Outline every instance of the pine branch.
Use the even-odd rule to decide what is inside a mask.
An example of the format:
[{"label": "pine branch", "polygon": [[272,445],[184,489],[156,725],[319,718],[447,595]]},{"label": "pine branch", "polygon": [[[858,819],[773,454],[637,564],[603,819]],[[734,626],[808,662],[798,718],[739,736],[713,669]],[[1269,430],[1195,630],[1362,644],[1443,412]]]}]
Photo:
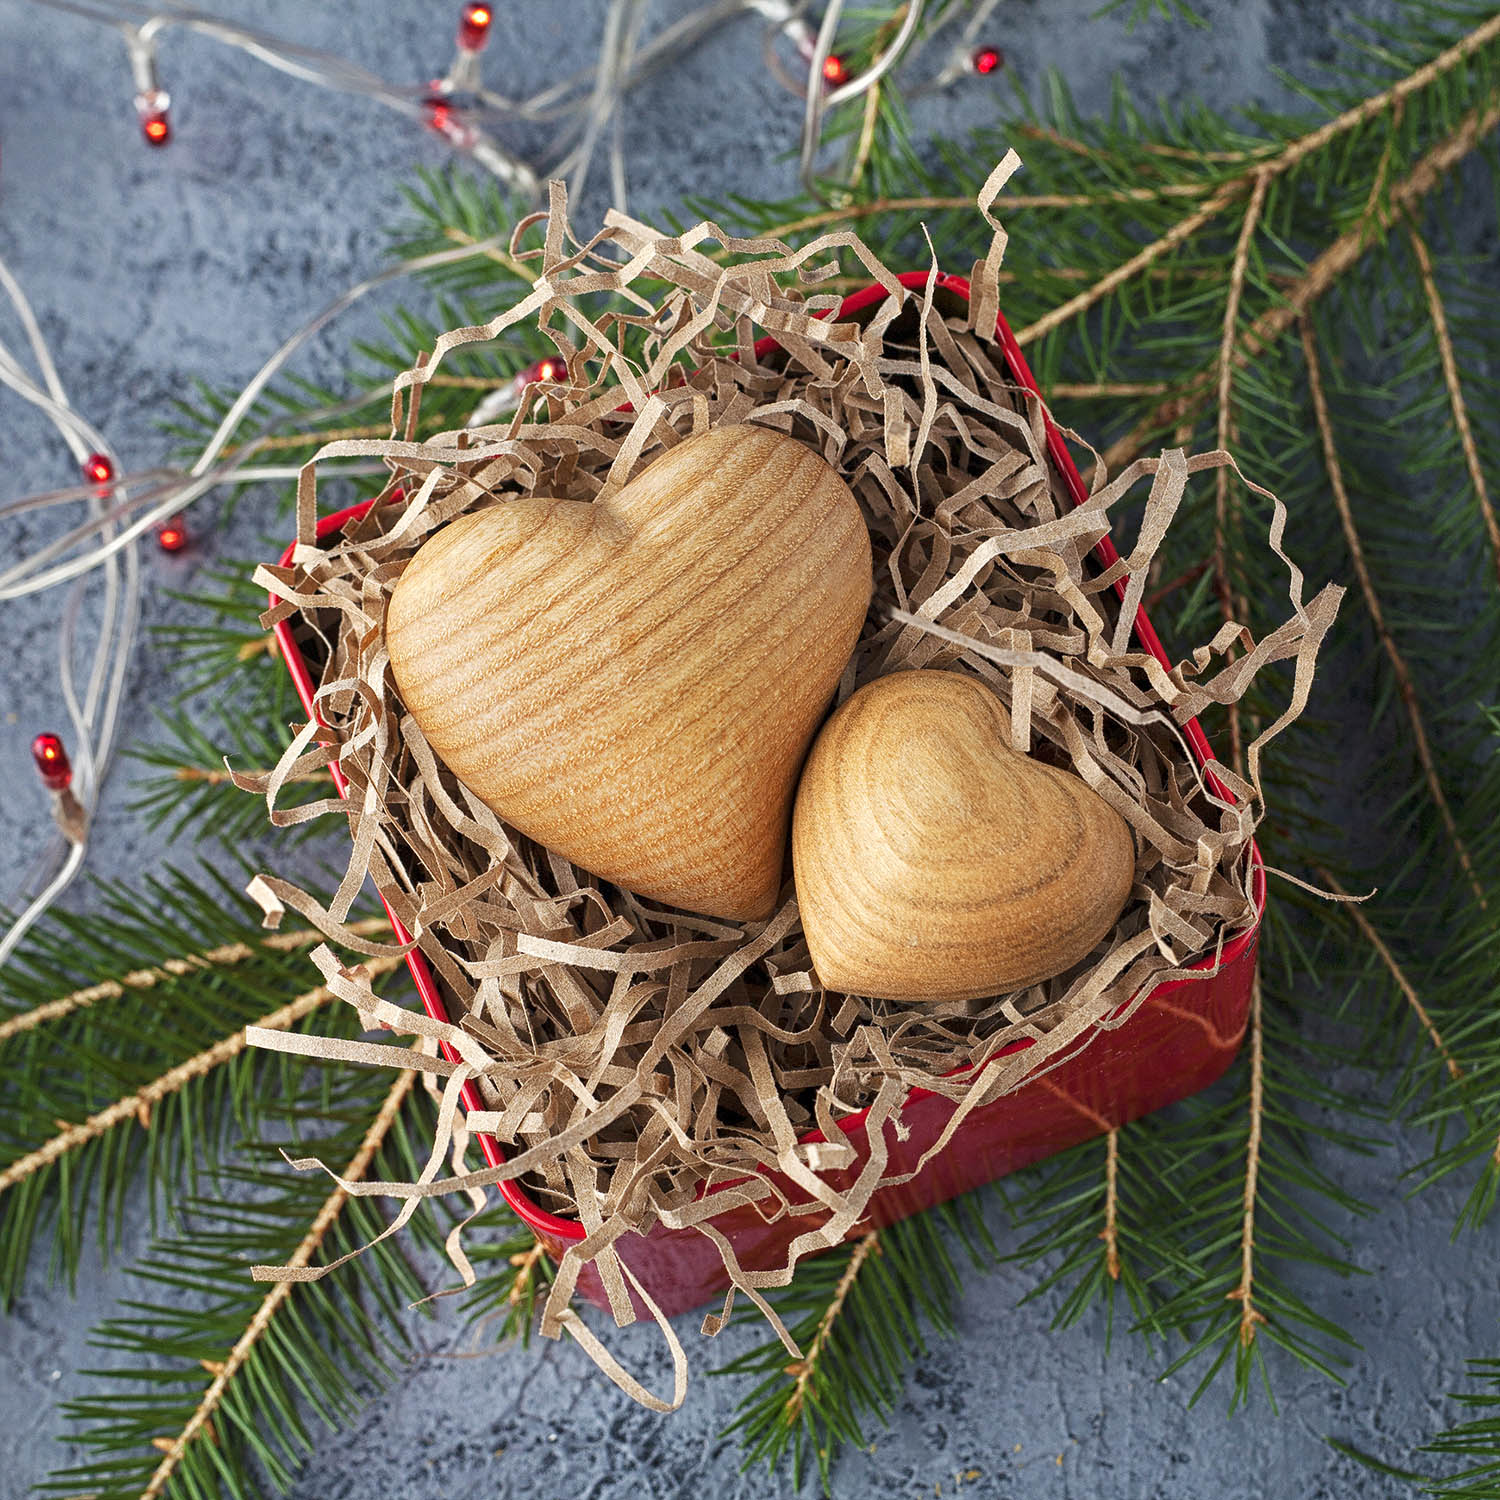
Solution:
[{"label": "pine branch", "polygon": [[1425,1489],[1448,1500],[1496,1500],[1500,1493],[1500,1415],[1495,1414],[1500,1405],[1500,1359],[1477,1359],[1469,1361],[1469,1377],[1482,1385],[1480,1390],[1454,1393],[1449,1397],[1464,1407],[1483,1414],[1448,1429],[1424,1445],[1423,1451],[1470,1460],[1465,1468],[1439,1479],[1426,1479]]},{"label": "pine branch", "polygon": [[[275,1283],[255,1312],[245,1330],[213,1374],[212,1381],[179,1434],[167,1442],[162,1459],[141,1494],[141,1500],[160,1500],[193,1441],[206,1437],[213,1441],[209,1424],[231,1386],[270,1327],[273,1318],[290,1297],[296,1283],[289,1280]],[[417,1077],[415,1070],[399,1072],[356,1152],[341,1175],[345,1182],[360,1182],[385,1140]],[[285,1264],[294,1271],[311,1265],[334,1224],[350,1199],[347,1189],[341,1184],[324,1200],[307,1231]]]},{"label": "pine branch", "polygon": [[[117,1100],[77,1124],[66,1125],[43,1144],[0,1171],[0,1195],[74,1151],[126,1122],[136,1122],[149,1131],[153,1108],[173,1094],[240,1056],[248,1045],[243,1027],[163,1073],[150,1083]],[[317,986],[250,1024],[266,1030],[288,1030],[337,996],[326,986]],[[366,960],[364,967],[372,977],[389,972],[404,962],[403,958],[379,957]]]},{"label": "pine branch", "polygon": [[[0,1021],[0,1045],[23,1032],[104,1000],[121,998],[128,990],[148,989],[166,980],[188,976],[198,970],[217,968],[244,961],[263,949],[285,954],[324,941],[322,934],[311,929],[266,933],[253,944],[239,941],[198,953],[166,959],[158,966],[130,971],[118,977],[86,986]],[[382,917],[359,920],[348,925],[357,936],[372,936],[389,930],[389,919]]]},{"label": "pine branch", "polygon": [[[1456,1084],[1464,1077],[1464,1071],[1444,1040],[1417,992],[1378,932],[1357,903],[1350,901],[1346,909],[1366,940],[1374,949],[1396,983],[1418,1021],[1443,1060],[1451,1078]],[[1348,900],[1348,894],[1330,871],[1320,868],[1317,873],[1337,895]]]},{"label": "pine branch", "polygon": [[[1332,422],[1323,388],[1319,355],[1310,320],[1305,315],[1299,323],[1313,409],[1322,445],[1325,466],[1341,526],[1360,591],[1380,644],[1388,659],[1411,729],[1413,743],[1430,795],[1463,870],[1481,906],[1488,905],[1468,848],[1460,832],[1438,773],[1412,675],[1386,621],[1354,519],[1352,506],[1344,481]],[[1366,927],[1362,914],[1355,908],[1356,918]]]},{"label": "pine branch", "polygon": [[761,1375],[726,1432],[739,1432],[747,1466],[763,1460],[772,1470],[788,1458],[795,1488],[809,1459],[816,1465],[826,1494],[831,1492],[831,1468],[838,1449],[846,1443],[863,1444],[862,1415],[885,1416],[898,1395],[905,1367],[925,1350],[924,1324],[951,1336],[958,1278],[948,1241],[954,1238],[976,1267],[992,1263],[995,1252],[971,1195],[862,1237],[856,1242],[803,1263],[790,1287],[771,1297],[804,1357],[789,1364],[781,1341],[772,1339],[713,1373]]},{"label": "pine branch", "polygon": [[[1470,111],[1450,135],[1426,152],[1414,169],[1391,190],[1389,204],[1378,213],[1373,226],[1362,223],[1341,235],[1311,263],[1293,287],[1288,289],[1281,304],[1260,315],[1237,343],[1234,363],[1246,364],[1282,337],[1315,301],[1327,293],[1360,260],[1373,244],[1370,227],[1386,231],[1402,214],[1410,212],[1434,190],[1444,176],[1473,151],[1500,121],[1500,100],[1484,108]],[[1212,371],[1204,371],[1187,381],[1177,395],[1162,403],[1128,433],[1105,450],[1105,468],[1116,471],[1140,455],[1151,438],[1199,411],[1213,393]]]},{"label": "pine branch", "polygon": [[[7,1070],[7,1105],[0,1113],[0,1171],[4,1208],[0,1215],[0,1301],[10,1302],[25,1282],[38,1238],[48,1238],[53,1268],[73,1277],[92,1215],[102,1251],[110,1249],[131,1184],[145,1179],[153,1208],[191,1189],[201,1168],[217,1172],[233,1126],[254,1133],[307,1070],[304,1061],[244,1050],[240,1028],[268,1014],[317,1029],[347,1030],[350,1020],[310,992],[287,1011],[287,997],[305,989],[307,933],[266,934],[258,911],[223,875],[206,871],[97,887],[88,917],[54,912],[0,972],[0,1064]],[[378,933],[384,922],[359,916],[361,927]],[[144,1118],[152,1124],[140,1137],[129,1126]]]},{"label": "pine branch", "polygon": [[1436,282],[1431,257],[1424,239],[1414,224],[1408,222],[1407,230],[1430,313],[1435,338],[1440,355],[1444,381],[1473,489],[1495,560],[1496,576],[1500,580],[1500,527],[1476,447],[1443,301]]},{"label": "pine branch", "polygon": [[[323,1175],[267,1171],[275,1157],[264,1151],[261,1162],[226,1173],[225,1197],[190,1201],[181,1212],[191,1232],[154,1246],[135,1271],[158,1289],[155,1299],[132,1301],[127,1315],[105,1321],[93,1340],[114,1355],[112,1369],[89,1372],[98,1388],[65,1404],[72,1440],[98,1456],[50,1477],[41,1492],[61,1497],[87,1492],[98,1500],[177,1500],[221,1494],[244,1496],[288,1488],[300,1459],[313,1445],[309,1416],[336,1427],[392,1372],[391,1358],[407,1346],[408,1307],[426,1292],[393,1242],[371,1243],[384,1225],[368,1200],[328,1189]],[[350,1069],[343,1075],[321,1074],[309,1094],[288,1100],[283,1119],[296,1143],[307,1141],[298,1122],[316,1117],[323,1133],[316,1149],[349,1161],[345,1178],[414,1176],[431,1129],[431,1110],[406,1073],[393,1083],[378,1073]],[[363,1246],[369,1247],[316,1285],[280,1282],[268,1292],[246,1275],[247,1262],[335,1260]],[[435,1249],[443,1232],[423,1215],[411,1226],[424,1248]]]},{"label": "pine branch", "polygon": [[1255,1267],[1255,1225],[1264,1111],[1264,1065],[1261,988],[1258,975],[1253,983],[1249,1029],[1250,1066],[1249,1121],[1244,1170],[1243,1212],[1240,1239],[1240,1274],[1238,1284],[1227,1296],[1240,1304],[1238,1339],[1242,1351],[1248,1351],[1255,1340],[1257,1326],[1266,1322],[1265,1315],[1256,1308],[1253,1294]]}]

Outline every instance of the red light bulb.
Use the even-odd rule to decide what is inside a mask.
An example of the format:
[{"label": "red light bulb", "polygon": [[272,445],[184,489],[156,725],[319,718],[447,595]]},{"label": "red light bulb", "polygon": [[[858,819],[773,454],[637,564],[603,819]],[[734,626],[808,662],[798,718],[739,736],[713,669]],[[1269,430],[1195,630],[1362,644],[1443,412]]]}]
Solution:
[{"label": "red light bulb", "polygon": [[49,790],[59,792],[66,790],[71,783],[72,769],[66,750],[60,738],[52,733],[37,734],[33,741],[32,752],[36,767],[42,781]]},{"label": "red light bulb", "polygon": [[539,360],[535,368],[535,379],[544,382],[556,382],[562,379],[566,372],[566,367],[562,361],[549,356]]},{"label": "red light bulb", "polygon": [[148,144],[154,147],[163,147],[170,141],[171,133],[168,113],[170,101],[167,93],[160,89],[150,89],[135,95],[135,104],[143,135]]},{"label": "red light bulb", "polygon": [[971,59],[971,64],[975,73],[984,76],[996,71],[1004,66],[1005,58],[1002,50],[989,46],[983,46],[974,52]]},{"label": "red light bulb", "polygon": [[460,49],[470,52],[477,52],[483,49],[487,42],[493,17],[491,6],[483,4],[469,4],[464,7],[460,19],[457,40]]},{"label": "red light bulb", "polygon": [[824,61],[822,67],[823,78],[829,83],[836,85],[841,84],[848,79],[848,71],[844,59],[837,54],[830,54]]},{"label": "red light bulb", "polygon": [[180,514],[168,519],[157,531],[157,541],[162,550],[169,553],[175,553],[184,549],[190,540],[184,519]]},{"label": "red light bulb", "polygon": [[114,466],[107,455],[97,452],[89,455],[83,464],[83,473],[88,480],[101,487],[109,485],[114,478]]}]

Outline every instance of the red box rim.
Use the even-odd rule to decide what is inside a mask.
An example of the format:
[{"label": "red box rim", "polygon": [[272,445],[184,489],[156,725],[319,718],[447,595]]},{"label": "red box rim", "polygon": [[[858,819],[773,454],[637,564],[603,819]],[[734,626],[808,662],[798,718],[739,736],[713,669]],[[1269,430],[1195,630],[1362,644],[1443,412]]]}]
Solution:
[{"label": "red box rim", "polygon": [[[580,1222],[554,1215],[534,1202],[517,1181],[497,1184],[506,1203],[534,1232],[564,1241],[580,1242],[586,1235]],[[1218,957],[1221,968],[1239,956],[1255,938],[1265,909],[1265,872],[1258,846],[1252,841],[1249,848],[1255,921],[1225,944]],[[274,625],[274,634],[305,710],[315,716],[315,686],[293,636],[289,619]],[[1087,500],[1089,492],[1058,428],[1045,416],[1046,447],[1076,507]],[[423,955],[414,948],[406,960],[425,1010],[432,1018],[451,1024],[451,1019]],[[1040,397],[1040,388],[1004,316],[997,312],[996,337],[1015,381]],[[970,283],[965,277],[943,273],[907,272],[896,278],[905,289],[923,292],[931,279],[935,287],[970,299]],[[1137,609],[1134,633],[1136,640],[1168,669],[1172,665],[1143,607]],[[882,285],[873,284],[844,298],[837,312],[839,320],[854,315],[890,295]],[[367,500],[320,518],[316,530],[318,540],[368,512],[375,501]],[[1215,757],[1196,717],[1181,726],[1201,768]],[[475,1133],[488,1165],[499,1166],[505,1159],[499,1143],[490,1135]],[[1109,535],[1098,542],[1092,552],[1104,569],[1120,560]],[[1198,981],[1183,979],[1163,983],[1152,990],[1152,999],[1166,997]],[[466,1112],[485,1108],[472,1081],[461,1090]],[[411,936],[381,897],[398,943],[410,942]],[[1022,1039],[1000,1050],[991,1061],[1031,1046],[1031,1039]],[[347,783],[337,763],[329,767],[340,797],[345,795]],[[755,344],[756,357],[763,357],[778,346],[769,336]],[[1207,956],[1189,967],[1197,971],[1213,968],[1213,959]],[[1211,772],[1208,780],[1218,795],[1231,796]],[[799,1139],[808,1143],[822,1141],[821,1131],[812,1130]],[[297,545],[293,542],[279,560],[289,566]],[[845,1124],[857,1127],[864,1118],[864,1111],[850,1115]],[[1113,586],[1123,600],[1128,579],[1123,576]],[[444,1042],[441,1049],[450,1062],[460,1060]],[[931,1091],[914,1089],[907,1100],[924,1097]],[[1122,1014],[1131,1002],[1126,1000],[1113,1014]],[[274,593],[269,596],[272,607],[282,601]],[[733,1185],[725,1182],[713,1192]]]}]

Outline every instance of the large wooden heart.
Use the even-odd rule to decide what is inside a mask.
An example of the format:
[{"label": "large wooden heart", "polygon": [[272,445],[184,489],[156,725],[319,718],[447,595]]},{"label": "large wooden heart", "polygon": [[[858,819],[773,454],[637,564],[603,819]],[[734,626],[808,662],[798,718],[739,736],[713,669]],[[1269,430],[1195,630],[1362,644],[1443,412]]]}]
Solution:
[{"label": "large wooden heart", "polygon": [[695,912],[741,920],[769,915],[781,886],[792,797],[803,756],[860,633],[873,588],[870,539],[853,494],[829,465],[804,443],[765,428],[741,424],[698,435],[671,448],[611,498],[594,503],[535,497],[510,500],[456,519],[419,548],[392,592],[385,633],[399,695],[437,754],[464,783],[510,825],[582,867],[640,894]]},{"label": "large wooden heart", "polygon": [[956,1000],[1003,993],[1060,973],[1088,954],[1112,929],[1132,889],[1134,842],[1126,821],[1078,776],[1011,749],[1007,711],[997,697],[978,680],[942,670],[908,670],[877,679],[854,694],[831,716],[809,755],[797,794],[793,830],[793,862],[801,917],[816,972],[828,988],[896,1000]]}]

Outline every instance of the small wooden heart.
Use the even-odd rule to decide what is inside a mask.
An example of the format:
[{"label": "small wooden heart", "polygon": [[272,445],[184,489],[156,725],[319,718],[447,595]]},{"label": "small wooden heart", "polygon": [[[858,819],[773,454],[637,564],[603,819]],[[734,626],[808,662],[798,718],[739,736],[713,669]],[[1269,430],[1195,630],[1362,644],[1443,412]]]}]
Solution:
[{"label": "small wooden heart", "polygon": [[385,635],[400,696],[440,759],[511,826],[596,875],[673,906],[740,921],[768,916],[780,890],[792,796],[803,756],[859,636],[872,591],[871,547],[856,500],[835,471],[806,444],[766,428],[739,424],[689,438],[661,456],[610,498],[594,503],[535,497],[514,499],[458,518],[421,546],[392,591]]},{"label": "small wooden heart", "polygon": [[907,670],[878,679],[851,695],[822,729],[808,758],[797,793],[793,827],[793,863],[801,917],[817,976],[830,989],[895,1000],[961,1000],[1006,992],[1057,974],[1087,955],[1114,926],[1132,887],[1135,845],[1126,821],[1079,777],[1011,749],[1007,711],[992,692],[978,680],[942,670]]}]

